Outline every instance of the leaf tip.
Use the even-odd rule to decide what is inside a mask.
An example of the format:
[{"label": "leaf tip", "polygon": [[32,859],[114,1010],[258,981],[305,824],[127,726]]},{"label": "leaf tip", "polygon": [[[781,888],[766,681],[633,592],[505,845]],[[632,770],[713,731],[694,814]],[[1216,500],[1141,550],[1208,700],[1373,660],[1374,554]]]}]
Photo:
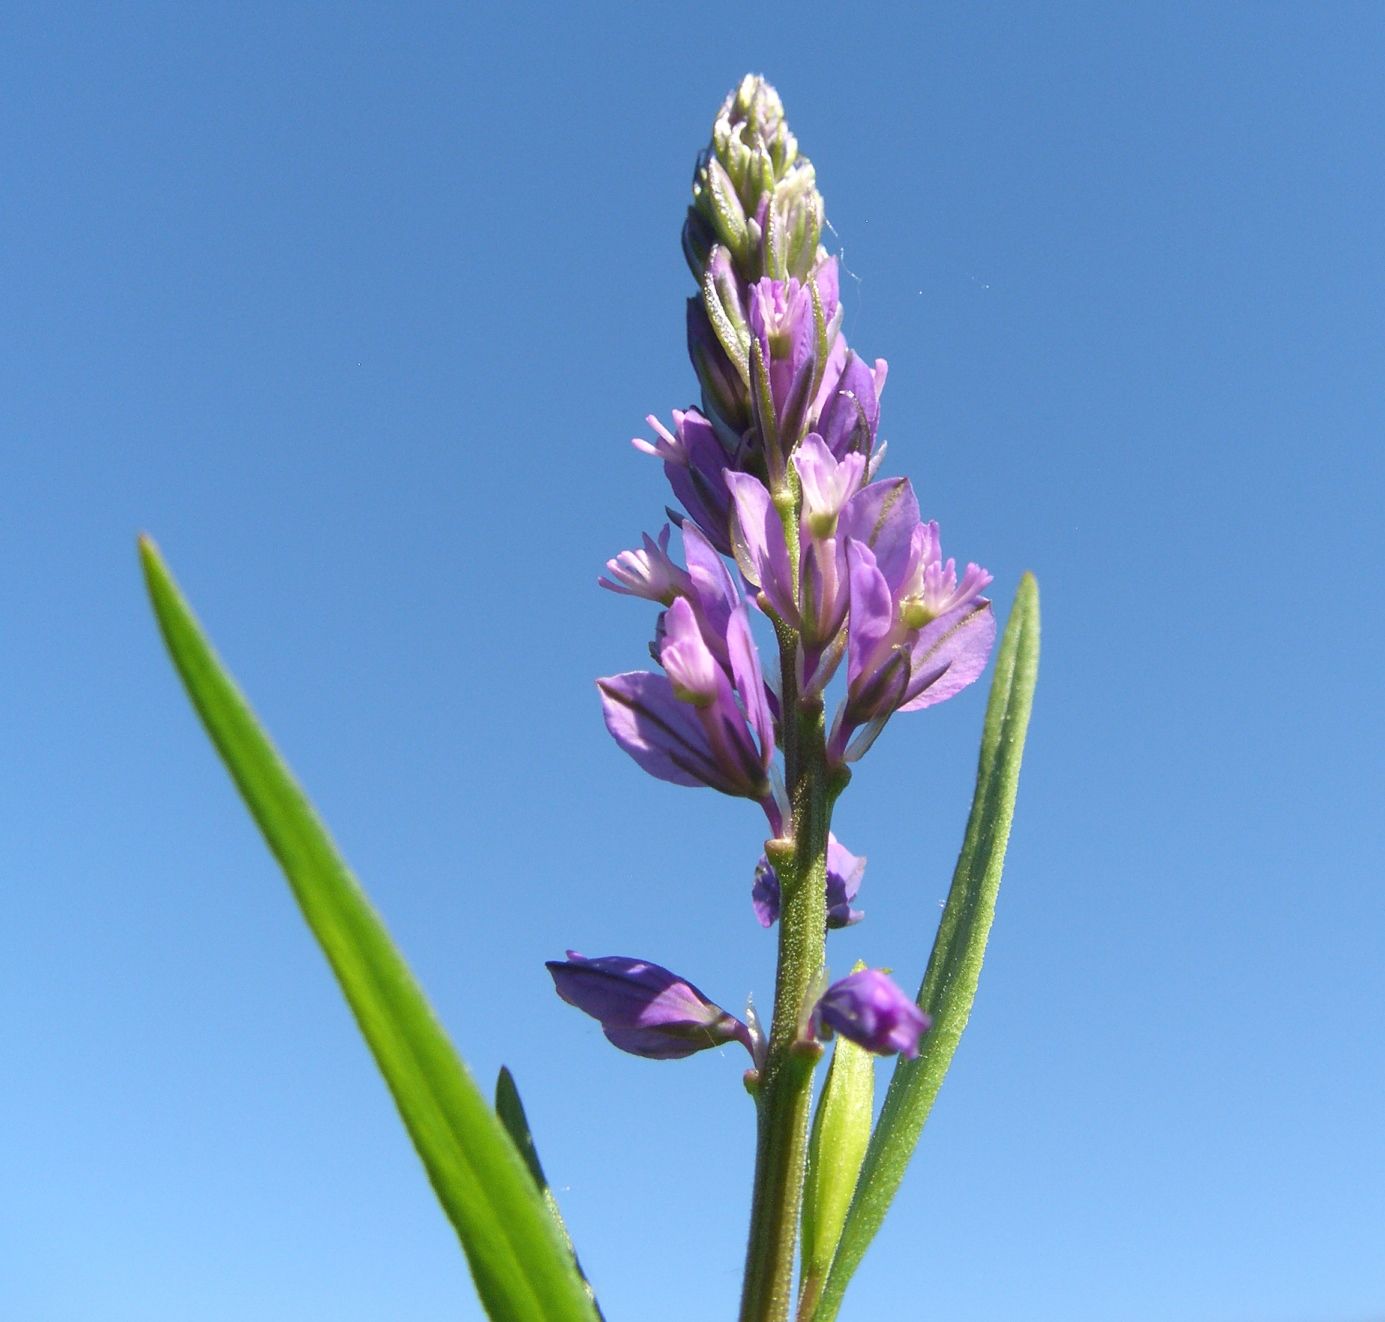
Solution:
[{"label": "leaf tip", "polygon": [[504,1102],[517,1095],[517,1090],[512,1073],[507,1066],[502,1064],[499,1069],[495,1088],[497,1109],[501,1108]]},{"label": "leaf tip", "polygon": [[142,570],[148,583],[152,586],[153,582],[157,577],[166,575],[167,571],[157,544],[147,532],[141,532],[137,538],[137,549]]}]

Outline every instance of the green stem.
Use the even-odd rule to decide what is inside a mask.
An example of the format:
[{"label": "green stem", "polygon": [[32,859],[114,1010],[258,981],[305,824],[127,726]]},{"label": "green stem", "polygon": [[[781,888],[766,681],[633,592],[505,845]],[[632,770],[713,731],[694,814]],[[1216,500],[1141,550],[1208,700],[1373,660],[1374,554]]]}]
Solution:
[{"label": "green stem", "polygon": [[780,880],[779,956],[774,1009],[766,1061],[757,1090],[757,1154],[741,1322],[785,1322],[790,1311],[794,1259],[805,1167],[812,1075],[821,1047],[801,1041],[801,1027],[824,962],[826,851],[832,803],[841,786],[827,765],[822,700],[799,703],[794,664],[795,641],[781,636],[782,725],[792,817],[786,838],[770,843],[769,854]]},{"label": "green stem", "polygon": [[826,1280],[826,1273],[822,1267],[807,1269],[801,1282],[797,1313],[797,1322],[810,1322]]}]

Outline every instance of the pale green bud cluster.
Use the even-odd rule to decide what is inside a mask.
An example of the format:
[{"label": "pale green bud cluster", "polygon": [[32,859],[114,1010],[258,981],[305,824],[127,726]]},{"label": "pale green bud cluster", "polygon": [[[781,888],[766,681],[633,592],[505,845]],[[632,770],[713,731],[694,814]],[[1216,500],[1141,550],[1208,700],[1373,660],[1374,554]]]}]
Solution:
[{"label": "pale green bud cluster", "polygon": [[714,247],[721,246],[731,258],[741,279],[748,283],[764,276],[806,279],[820,259],[824,210],[811,161],[799,155],[796,139],[789,130],[778,93],[761,77],[748,74],[724,103],[714,123],[711,142],[699,158],[692,187],[693,199],[683,231],[684,252],[695,277],[701,282]]}]

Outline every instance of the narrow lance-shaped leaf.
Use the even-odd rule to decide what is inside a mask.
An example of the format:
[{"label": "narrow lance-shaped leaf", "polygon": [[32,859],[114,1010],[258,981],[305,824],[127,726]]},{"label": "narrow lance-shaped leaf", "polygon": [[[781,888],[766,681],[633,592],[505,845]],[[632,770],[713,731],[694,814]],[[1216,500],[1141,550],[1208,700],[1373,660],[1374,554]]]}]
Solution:
[{"label": "narrow lance-shaped leaf", "polygon": [[895,1194],[969,1018],[1000,884],[1037,672],[1039,645],[1038,585],[1028,573],[1021,581],[998,654],[985,718],[976,787],[960,857],[917,1002],[933,1019],[933,1029],[923,1039],[918,1059],[897,1063],[867,1154],[826,1287],[812,1316],[815,1322],[830,1322],[837,1315],[847,1283],[860,1263]]},{"label": "narrow lance-shaped leaf", "polygon": [[[829,1071],[818,1101],[811,1132],[801,1220],[801,1264],[798,1313],[809,1315],[829,1272],[870,1138],[874,1091],[874,1054],[843,1036],[837,1036]],[[865,969],[864,962],[858,962],[853,972]]]},{"label": "narrow lance-shaped leaf", "polygon": [[502,1065],[497,1078],[495,1102],[496,1112],[529,1170],[559,1231],[573,1256],[598,1316],[602,1316],[596,1302],[594,1293],[582,1270],[556,1198],[546,1177],[519,1093],[510,1070]]},{"label": "narrow lance-shaped leaf", "polygon": [[213,651],[152,543],[142,538],[140,552],[150,596],[166,644],[201,719],[285,875],[309,925],[324,952],[390,1090],[435,1191],[464,1248],[483,1305],[493,1322],[592,1322],[595,1313],[573,1259],[519,1151],[455,1053],[403,959],[303,793]]}]

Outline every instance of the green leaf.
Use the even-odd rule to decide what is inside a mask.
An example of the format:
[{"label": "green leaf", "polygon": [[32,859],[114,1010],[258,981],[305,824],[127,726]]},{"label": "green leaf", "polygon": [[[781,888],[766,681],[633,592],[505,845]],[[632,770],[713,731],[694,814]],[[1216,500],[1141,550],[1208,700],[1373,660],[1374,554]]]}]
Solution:
[{"label": "green leaf", "polygon": [[985,718],[976,786],[961,853],[917,1002],[934,1018],[915,1061],[898,1061],[869,1148],[828,1281],[813,1316],[814,1322],[827,1322],[836,1317],[846,1287],[882,1221],[895,1194],[969,1018],[993,916],[1010,831],[1022,755],[1037,674],[1039,643],[1038,587],[1032,575],[1023,576],[999,650]]},{"label": "green leaf", "polygon": [[[837,1037],[827,1077],[821,1091],[811,1129],[801,1217],[801,1263],[798,1311],[806,1316],[824,1285],[841,1236],[871,1134],[874,1093],[875,1055],[841,1035]],[[860,960],[852,973],[866,967]]]},{"label": "green leaf", "polygon": [[564,1241],[567,1245],[597,1314],[601,1316],[593,1291],[583,1272],[554,1194],[540,1162],[537,1149],[519,1093],[510,1070],[502,1065],[497,1078],[495,1104],[497,1114],[527,1166]]},{"label": "green leaf", "polygon": [[140,553],[149,593],[167,647],[206,729],[284,873],[306,919],[327,958],[390,1091],[440,1202],[459,1236],[484,1307],[493,1322],[591,1322],[596,1316],[572,1257],[519,1151],[456,1055],[399,952],[307,800],[212,649],[151,541],[141,538]]},{"label": "green leaf", "polygon": [[[550,1197],[551,1190],[541,1163],[524,1108],[511,1072],[507,1067],[501,1066],[496,1082],[495,1106],[497,1115],[524,1161],[540,1191]],[[561,1225],[561,1218],[554,1202],[551,1209]]]}]

